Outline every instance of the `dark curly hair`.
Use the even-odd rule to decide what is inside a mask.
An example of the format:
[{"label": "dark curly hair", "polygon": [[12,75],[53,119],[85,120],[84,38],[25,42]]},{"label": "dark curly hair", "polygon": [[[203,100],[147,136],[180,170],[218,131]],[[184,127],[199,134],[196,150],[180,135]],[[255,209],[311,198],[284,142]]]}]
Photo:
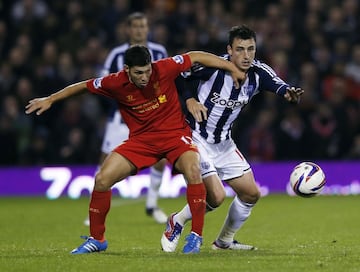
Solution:
[{"label": "dark curly hair", "polygon": [[254,31],[247,26],[246,25],[242,25],[240,26],[235,26],[230,29],[228,37],[228,44],[231,46],[235,38],[239,38],[245,40],[251,39],[253,38],[256,42],[256,35],[255,31]]},{"label": "dark curly hair", "polygon": [[151,63],[151,56],[149,51],[148,48],[142,45],[134,45],[130,47],[125,51],[124,60],[124,64],[128,66],[128,67],[139,66],[145,66]]}]

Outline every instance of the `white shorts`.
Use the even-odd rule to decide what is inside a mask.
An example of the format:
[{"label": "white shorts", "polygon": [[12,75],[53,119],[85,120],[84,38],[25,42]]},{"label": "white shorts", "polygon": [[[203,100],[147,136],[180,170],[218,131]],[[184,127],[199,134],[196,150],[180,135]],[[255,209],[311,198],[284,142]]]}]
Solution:
[{"label": "white shorts", "polygon": [[200,164],[202,179],[217,173],[219,175],[220,179],[224,181],[241,176],[245,173],[251,171],[251,168],[247,161],[241,153],[237,148],[236,145],[232,139],[227,140],[217,144],[213,144],[209,143],[196,132],[193,132],[192,137],[194,142],[197,146],[200,154]]},{"label": "white shorts", "polygon": [[116,147],[124,141],[128,139],[129,134],[129,130],[126,124],[122,122],[122,118],[119,112],[117,111],[116,111],[112,120],[111,119],[107,122],[103,139],[101,150],[103,153],[108,154]]}]

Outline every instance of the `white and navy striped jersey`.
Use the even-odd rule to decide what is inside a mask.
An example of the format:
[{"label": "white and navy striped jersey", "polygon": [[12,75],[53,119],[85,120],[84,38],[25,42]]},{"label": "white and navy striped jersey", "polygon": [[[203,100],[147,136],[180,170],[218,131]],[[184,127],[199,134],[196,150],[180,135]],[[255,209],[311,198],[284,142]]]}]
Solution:
[{"label": "white and navy striped jersey", "polygon": [[[102,71],[102,76],[106,75],[110,73],[115,73],[123,69],[124,65],[124,55],[126,50],[130,47],[130,43],[125,43],[111,50],[105,61],[104,67]],[[152,61],[154,61],[168,57],[165,47],[159,44],[151,42],[147,42],[146,46],[149,50],[151,55]]]},{"label": "white and navy striped jersey", "polygon": [[[126,50],[130,47],[130,43],[125,43],[121,45],[112,49],[105,61],[103,69],[100,76],[104,76],[111,73],[115,73],[123,69],[124,65],[124,55]],[[150,52],[152,61],[154,61],[168,57],[167,51],[166,51],[165,47],[160,44],[148,41],[146,45]],[[122,123],[122,118],[119,118],[119,116],[115,116],[115,112],[118,112],[118,108],[116,104],[112,103],[113,105],[109,111],[108,122],[114,122],[119,119]]]},{"label": "white and navy striped jersey", "polygon": [[[198,80],[196,93],[192,92],[186,83],[184,98],[195,97],[201,103],[207,107],[208,111],[208,115],[207,120],[197,124],[190,113],[187,118],[192,129],[198,132],[209,143],[218,143],[231,137],[231,126],[240,113],[243,107],[248,104],[252,97],[262,91],[270,91],[282,96],[286,93],[286,88],[290,86],[277,76],[273,69],[266,64],[258,60],[254,60],[247,73],[247,77],[245,81],[239,89],[235,89],[231,75],[228,71],[204,67],[200,65],[196,65],[192,67],[191,72],[182,75],[193,84],[193,80]],[[225,55],[224,58],[229,60],[229,55]]]}]

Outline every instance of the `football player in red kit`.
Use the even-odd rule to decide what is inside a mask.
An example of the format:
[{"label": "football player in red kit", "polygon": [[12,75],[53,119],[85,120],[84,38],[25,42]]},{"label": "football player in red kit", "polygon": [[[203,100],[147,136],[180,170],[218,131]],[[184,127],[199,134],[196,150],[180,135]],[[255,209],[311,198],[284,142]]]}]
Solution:
[{"label": "football player in red kit", "polygon": [[205,66],[224,69],[230,72],[236,86],[244,79],[245,74],[237,69],[233,63],[206,52],[194,51],[153,62],[148,49],[144,46],[136,45],[131,47],[126,51],[124,59],[124,69],[119,72],[99,78],[83,81],[70,85],[59,91],[49,96],[30,100],[26,108],[27,115],[35,111],[38,116],[50,108],[53,103],[71,96],[89,91],[93,93],[103,95],[114,99],[117,103],[122,116],[129,129],[129,139],[118,146],[106,158],[95,177],[95,183],[89,206],[90,230],[90,235],[83,244],[73,250],[71,254],[82,254],[102,251],[106,250],[108,245],[104,235],[105,231],[105,219],[110,208],[111,196],[111,188],[115,183],[135,174],[141,169],[151,166],[161,159],[166,158],[173,166],[175,170],[183,174],[187,184],[186,197],[193,217],[191,230],[183,249],[183,253],[199,253],[202,242],[202,233],[204,222],[206,199],[206,191],[200,175],[199,156],[196,146],[192,143],[190,127],[186,123],[179,100],[174,80],[180,73],[189,69],[195,61]]}]

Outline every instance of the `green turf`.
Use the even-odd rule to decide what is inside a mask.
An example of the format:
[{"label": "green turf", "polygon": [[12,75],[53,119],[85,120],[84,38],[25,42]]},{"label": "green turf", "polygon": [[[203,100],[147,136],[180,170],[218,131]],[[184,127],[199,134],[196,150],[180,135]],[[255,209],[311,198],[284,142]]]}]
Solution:
[{"label": "green turf", "polygon": [[[259,249],[251,252],[225,251],[212,251],[210,246],[221,226],[231,199],[227,199],[219,209],[205,216],[204,243],[200,254],[188,256],[180,253],[184,242],[183,236],[176,253],[165,253],[160,250],[160,238],[164,227],[155,223],[144,215],[144,199],[130,200],[114,198],[107,222],[107,237],[109,244],[107,252],[72,256],[69,252],[81,243],[79,236],[88,233],[88,229],[82,225],[87,209],[88,199],[72,200],[68,199],[48,200],[41,198],[0,198],[0,271],[158,271],[271,271],[338,271],[345,272],[360,271],[360,196],[323,196],[307,199],[282,195],[271,195],[261,199],[253,211],[252,215],[241,231],[235,236],[238,240],[256,245]],[[180,209],[186,201],[183,197],[176,199],[161,199],[160,203],[167,213]],[[189,233],[189,225],[183,233]]]}]

